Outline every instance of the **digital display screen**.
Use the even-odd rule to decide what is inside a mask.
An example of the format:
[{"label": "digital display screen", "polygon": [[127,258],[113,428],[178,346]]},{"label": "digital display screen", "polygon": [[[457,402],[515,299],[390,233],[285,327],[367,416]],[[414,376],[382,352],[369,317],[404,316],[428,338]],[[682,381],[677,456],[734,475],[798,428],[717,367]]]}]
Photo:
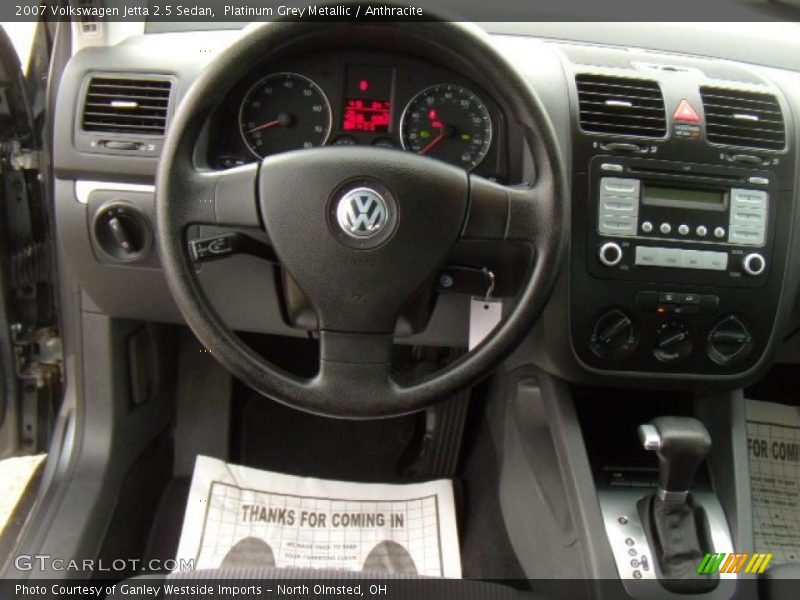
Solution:
[{"label": "digital display screen", "polygon": [[726,207],[727,191],[696,190],[658,186],[643,185],[642,198],[642,204],[647,205],[674,208],[724,211]]},{"label": "digital display screen", "polygon": [[392,128],[392,106],[394,71],[393,67],[351,64],[347,66],[344,93],[344,105],[342,109],[342,131],[349,132],[388,133]]},{"label": "digital display screen", "polygon": [[388,132],[391,124],[391,102],[387,100],[379,100],[355,98],[346,98],[345,103],[342,130],[347,131],[378,132]]}]

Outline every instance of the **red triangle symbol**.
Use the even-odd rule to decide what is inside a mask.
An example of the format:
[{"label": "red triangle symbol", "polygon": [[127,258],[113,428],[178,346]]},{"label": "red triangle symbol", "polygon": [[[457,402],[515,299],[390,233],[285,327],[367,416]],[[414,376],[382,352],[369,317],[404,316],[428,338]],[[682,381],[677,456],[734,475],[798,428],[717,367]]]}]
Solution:
[{"label": "red triangle symbol", "polygon": [[692,122],[695,123],[700,122],[700,117],[686,99],[682,99],[673,116],[674,121]]}]

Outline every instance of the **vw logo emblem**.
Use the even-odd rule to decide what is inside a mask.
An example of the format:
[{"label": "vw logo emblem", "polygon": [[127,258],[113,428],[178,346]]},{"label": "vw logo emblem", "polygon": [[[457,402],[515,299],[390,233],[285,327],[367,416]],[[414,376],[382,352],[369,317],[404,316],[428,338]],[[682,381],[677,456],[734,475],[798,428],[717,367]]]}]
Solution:
[{"label": "vw logo emblem", "polygon": [[387,204],[383,197],[373,189],[365,187],[361,187],[349,191],[340,198],[336,210],[336,215],[339,226],[346,234],[353,238],[362,239],[373,237],[382,231],[388,222],[388,211]]}]

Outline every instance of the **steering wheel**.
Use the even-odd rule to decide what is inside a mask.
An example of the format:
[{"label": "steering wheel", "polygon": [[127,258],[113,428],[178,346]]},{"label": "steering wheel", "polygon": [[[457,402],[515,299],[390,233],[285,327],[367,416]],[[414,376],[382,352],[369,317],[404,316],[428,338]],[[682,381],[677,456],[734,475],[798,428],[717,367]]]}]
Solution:
[{"label": "steering wheel", "polygon": [[[275,22],[257,26],[214,59],[195,81],[176,110],[164,144],[156,181],[157,225],[160,257],[169,288],[188,325],[213,356],[237,378],[263,395],[299,409],[328,416],[362,418],[394,416],[419,410],[471,385],[487,375],[529,333],[549,297],[565,246],[566,176],[552,126],[536,94],[524,77],[495,50],[487,35],[475,26],[443,22],[418,23],[334,24]],[[436,160],[397,150],[360,147],[331,147],[299,150],[271,156],[256,164],[219,171],[197,165],[195,148],[211,113],[235,84],[263,60],[301,48],[325,48],[345,41],[355,47],[380,48],[438,57],[482,75],[481,83],[503,101],[533,154],[536,170],[535,184],[504,186]],[[315,377],[304,378],[285,372],[258,355],[224,324],[199,285],[187,246],[187,227],[200,224],[264,228],[282,266],[307,296],[317,313],[320,346],[319,370]],[[390,370],[393,335],[401,308],[432,281],[456,242],[471,239],[530,244],[535,256],[512,306],[496,329],[474,349],[436,373],[408,384],[395,381]]]}]

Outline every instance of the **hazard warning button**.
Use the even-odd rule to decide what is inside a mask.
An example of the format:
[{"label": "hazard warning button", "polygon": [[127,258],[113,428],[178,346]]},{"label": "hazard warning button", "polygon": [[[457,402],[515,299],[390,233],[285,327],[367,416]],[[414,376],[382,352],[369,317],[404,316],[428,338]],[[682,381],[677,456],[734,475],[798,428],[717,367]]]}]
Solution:
[{"label": "hazard warning button", "polygon": [[682,99],[673,116],[674,121],[697,123],[701,120],[698,114],[686,99]]}]

